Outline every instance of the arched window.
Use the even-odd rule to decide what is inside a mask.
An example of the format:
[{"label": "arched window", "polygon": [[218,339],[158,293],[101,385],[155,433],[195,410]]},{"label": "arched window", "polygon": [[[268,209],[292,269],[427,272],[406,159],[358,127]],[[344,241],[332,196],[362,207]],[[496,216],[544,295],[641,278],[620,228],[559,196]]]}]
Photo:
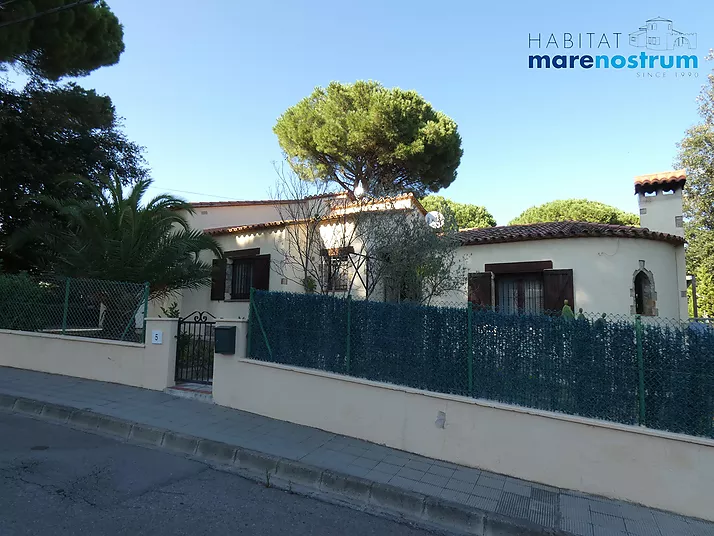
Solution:
[{"label": "arched window", "polygon": [[633,279],[633,286],[632,293],[634,300],[632,313],[647,316],[657,316],[656,301],[656,295],[654,285],[654,281],[652,273],[644,267],[644,261],[640,261],[640,267],[635,273]]},{"label": "arched window", "polygon": [[645,295],[651,294],[650,290],[651,284],[647,275],[643,272],[639,272],[635,278],[635,300],[636,314],[642,314],[640,315],[648,314],[646,311],[646,301]]}]

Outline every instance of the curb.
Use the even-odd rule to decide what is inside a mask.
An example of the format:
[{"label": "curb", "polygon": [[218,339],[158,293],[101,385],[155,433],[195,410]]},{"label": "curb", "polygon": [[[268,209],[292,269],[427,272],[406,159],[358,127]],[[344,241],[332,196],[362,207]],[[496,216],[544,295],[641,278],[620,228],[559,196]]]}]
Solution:
[{"label": "curb", "polygon": [[157,448],[176,454],[181,454],[208,463],[217,469],[232,471],[267,486],[302,494],[423,527],[452,533],[482,536],[571,536],[566,532],[539,526],[524,520],[510,518],[455,502],[407,490],[385,483],[381,483],[288,459],[242,448],[224,443],[179,433],[108,416],[88,410],[0,394],[0,410],[24,415],[54,423],[68,425],[78,430],[105,435],[134,445]]}]

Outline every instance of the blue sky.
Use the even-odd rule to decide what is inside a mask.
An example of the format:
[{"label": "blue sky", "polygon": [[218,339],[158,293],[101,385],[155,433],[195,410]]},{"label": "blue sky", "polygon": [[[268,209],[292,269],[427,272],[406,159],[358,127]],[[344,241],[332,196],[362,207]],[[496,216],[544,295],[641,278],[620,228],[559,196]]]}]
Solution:
[{"label": "blue sky", "polygon": [[[145,147],[156,189],[192,192],[178,194],[190,200],[251,199],[266,197],[276,178],[272,162],[282,158],[273,127],[278,116],[313,90],[332,81],[378,80],[385,85],[413,89],[457,122],[465,150],[455,183],[440,193],[455,200],[485,205],[502,225],[530,206],[555,199],[583,196],[635,212],[632,180],[635,175],[672,169],[677,144],[686,129],[697,121],[695,97],[714,65],[702,59],[714,44],[714,3],[704,0],[683,3],[652,1],[577,3],[570,1],[509,2],[370,0],[334,2],[293,0],[252,2],[207,1],[139,2],[131,0],[108,0],[125,27],[126,51],[118,65],[97,71],[79,82],[112,97],[130,138]],[[675,78],[670,70],[663,79],[637,78],[638,70],[528,70],[529,35],[571,32],[623,33],[620,49],[570,50],[567,54],[640,54],[625,41],[648,17],[669,17],[677,30],[697,33],[700,64],[697,77]]]}]

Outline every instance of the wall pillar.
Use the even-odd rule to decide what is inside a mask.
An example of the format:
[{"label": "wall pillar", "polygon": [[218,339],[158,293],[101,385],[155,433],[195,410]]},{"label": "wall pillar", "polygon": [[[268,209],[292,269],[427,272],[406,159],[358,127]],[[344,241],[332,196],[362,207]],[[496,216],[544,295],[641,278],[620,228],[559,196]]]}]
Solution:
[{"label": "wall pillar", "polygon": [[226,374],[226,370],[231,370],[235,365],[236,358],[245,358],[247,353],[247,346],[248,324],[246,319],[216,319],[216,327],[225,326],[236,326],[236,336],[235,355],[230,355],[215,353],[214,358],[213,383],[213,398],[215,403],[226,406],[231,397],[231,392],[235,387],[230,375]]},{"label": "wall pillar", "polygon": [[[151,378],[150,382],[153,389],[162,390],[175,385],[175,364],[177,347],[178,319],[174,318],[147,318],[146,323],[145,349],[144,356],[145,364],[150,372]],[[154,340],[154,335],[158,336],[160,343]]]}]

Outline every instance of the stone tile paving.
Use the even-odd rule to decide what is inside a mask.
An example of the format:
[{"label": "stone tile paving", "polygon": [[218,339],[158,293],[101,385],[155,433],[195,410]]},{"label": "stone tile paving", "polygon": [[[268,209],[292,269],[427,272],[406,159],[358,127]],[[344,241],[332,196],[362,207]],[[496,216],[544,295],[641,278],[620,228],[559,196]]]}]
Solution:
[{"label": "stone tile paving", "polygon": [[622,502],[554,488],[501,475],[427,458],[359,440],[193,400],[177,398],[167,394],[119,385],[8,368],[0,367],[0,393],[91,410],[112,416],[252,449],[424,493],[514,518],[525,519],[549,528],[555,528],[580,536],[714,536],[714,524]]}]

